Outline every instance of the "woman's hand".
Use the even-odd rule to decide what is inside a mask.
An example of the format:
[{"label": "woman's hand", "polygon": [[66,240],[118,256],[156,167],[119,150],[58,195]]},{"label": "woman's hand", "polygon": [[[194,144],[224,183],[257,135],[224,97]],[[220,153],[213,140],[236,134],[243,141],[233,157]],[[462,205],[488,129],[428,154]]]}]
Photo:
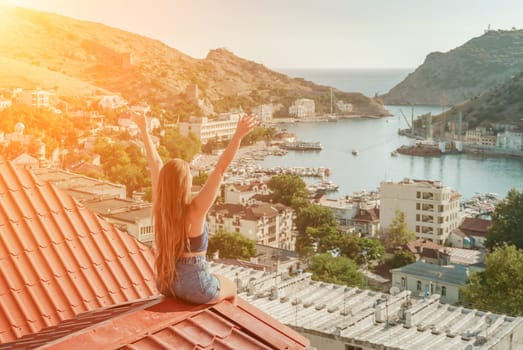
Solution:
[{"label": "woman's hand", "polygon": [[238,122],[237,128],[235,134],[235,136],[240,137],[238,138],[242,139],[252,131],[258,124],[257,117],[251,114],[250,115],[242,116]]}]

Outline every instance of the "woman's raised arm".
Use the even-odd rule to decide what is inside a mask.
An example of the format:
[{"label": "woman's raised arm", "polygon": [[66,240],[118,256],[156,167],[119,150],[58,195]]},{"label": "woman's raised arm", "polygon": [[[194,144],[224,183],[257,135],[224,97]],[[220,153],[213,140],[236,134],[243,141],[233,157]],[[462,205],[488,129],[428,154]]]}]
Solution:
[{"label": "woman's raised arm", "polygon": [[220,157],[213,172],[209,176],[201,191],[194,197],[191,203],[191,209],[193,213],[204,216],[215,201],[222,178],[227,168],[235,156],[240,146],[241,140],[257,125],[257,121],[254,115],[242,116],[238,122],[236,131],[228,145]]},{"label": "woman's raised arm", "polygon": [[146,156],[148,164],[151,174],[152,188],[153,194],[157,193],[158,181],[160,171],[163,166],[163,162],[156,148],[153,143],[152,139],[148,131],[148,121],[145,113],[138,113],[130,110],[132,120],[137,124],[140,130],[144,144],[146,152]]}]

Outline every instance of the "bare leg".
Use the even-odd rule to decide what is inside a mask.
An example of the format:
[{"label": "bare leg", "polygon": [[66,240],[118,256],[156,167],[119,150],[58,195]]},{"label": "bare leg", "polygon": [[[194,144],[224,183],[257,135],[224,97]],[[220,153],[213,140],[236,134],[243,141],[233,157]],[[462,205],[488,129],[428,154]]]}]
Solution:
[{"label": "bare leg", "polygon": [[213,275],[218,279],[220,286],[220,291],[218,295],[212,300],[207,304],[213,304],[218,303],[226,299],[230,301],[235,305],[236,305],[237,288],[235,283],[229,279],[221,275]]}]

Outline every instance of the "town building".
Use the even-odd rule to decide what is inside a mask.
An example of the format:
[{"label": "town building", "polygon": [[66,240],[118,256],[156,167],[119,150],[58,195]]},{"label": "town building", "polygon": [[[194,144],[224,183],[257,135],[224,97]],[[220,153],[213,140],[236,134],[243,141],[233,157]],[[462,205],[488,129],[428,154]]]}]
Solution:
[{"label": "town building", "polygon": [[295,244],[295,235],[293,225],[293,221],[294,211],[289,207],[279,203],[275,204],[263,204],[259,205],[245,206],[238,204],[215,204],[208,213],[209,234],[213,234],[221,230],[240,233],[259,244],[290,250],[294,250]]},{"label": "town building", "polygon": [[0,110],[2,110],[8,108],[12,106],[12,101],[13,100],[9,99],[0,98]]},{"label": "town building", "polygon": [[365,237],[377,237],[380,231],[379,208],[371,208],[369,209],[360,209],[358,213],[357,213],[352,220],[354,227],[354,231]]},{"label": "town building", "polygon": [[395,217],[398,210],[405,214],[405,218],[408,228],[416,234],[416,237],[430,240],[439,244],[444,244],[452,231],[459,225],[459,219],[460,201],[461,195],[449,187],[444,187],[440,181],[403,179],[405,180],[398,182],[382,182],[380,185],[380,223],[382,231],[386,231]]},{"label": "town building", "polygon": [[242,184],[235,183],[229,184],[223,184],[224,200],[225,203],[245,205],[252,205],[258,202],[254,197],[258,194],[265,196],[270,194],[270,190],[268,188],[267,183],[251,182],[252,183]]},{"label": "town building", "polygon": [[12,160],[13,165],[18,169],[28,169],[26,170],[34,169],[39,167],[39,160],[33,157],[26,153],[24,153]]},{"label": "town building", "polygon": [[343,114],[346,113],[351,113],[353,110],[353,106],[351,103],[347,103],[341,100],[338,100],[336,103],[336,107],[339,112]]},{"label": "town building", "polygon": [[523,346],[523,318],[496,314],[444,303],[440,294],[435,291],[427,297],[417,297],[412,292],[393,287],[390,294],[311,280],[310,273],[292,274],[273,273],[269,274],[243,267],[222,265],[210,262],[211,271],[240,282],[238,286],[240,296],[278,320],[310,339],[313,347],[323,350],[402,350],[476,349],[493,350],[515,349]]},{"label": "town building", "polygon": [[98,106],[102,108],[103,109],[112,110],[123,107],[127,106],[128,102],[120,96],[118,95],[104,95],[106,96],[101,96],[98,102]]},{"label": "town building", "polygon": [[315,115],[315,104],[314,100],[302,98],[295,100],[293,104],[289,108],[289,115],[296,118],[301,119],[313,118]]},{"label": "town building", "polygon": [[229,140],[234,135],[240,115],[239,113],[226,113],[221,115],[216,119],[210,119],[206,117],[191,117],[188,122],[179,122],[179,131],[184,136],[188,136],[192,132],[202,144],[206,144],[209,140],[214,139],[222,141],[225,140]]},{"label": "town building", "polygon": [[449,238],[449,244],[453,247],[477,249],[484,248],[484,244],[488,235],[488,231],[492,224],[492,221],[483,219],[466,217],[460,225],[459,227],[453,230]]},{"label": "town building", "polygon": [[82,204],[91,211],[98,214],[108,222],[113,224],[121,230],[126,232],[132,235],[139,241],[145,244],[152,246],[154,238],[154,233],[152,217],[152,203],[138,202],[134,200],[117,198],[96,198],[82,201]]},{"label": "town building", "polygon": [[51,183],[61,190],[71,195],[80,202],[95,198],[106,197],[126,199],[126,185],[116,184],[59,169],[45,168],[32,169],[33,174],[42,181],[50,182]]},{"label": "town building", "polygon": [[497,138],[496,145],[504,149],[519,151],[523,151],[523,131],[509,131],[507,130],[502,133],[498,133]]},{"label": "town building", "polygon": [[396,287],[400,290],[408,290],[412,292],[412,295],[420,297],[428,297],[435,293],[441,295],[441,301],[445,303],[454,304],[459,301],[459,288],[465,285],[468,281],[470,267],[465,265],[440,265],[427,263],[420,260],[411,264],[392,270],[392,287]]},{"label": "town building", "polygon": [[464,142],[466,143],[479,145],[490,146],[496,146],[497,141],[497,137],[495,133],[484,128],[477,128],[473,129],[465,131]]},{"label": "town building", "polygon": [[274,112],[274,108],[273,104],[263,104],[253,108],[253,114],[257,116],[259,121],[262,123],[267,123],[272,121],[272,119]]},{"label": "town building", "polygon": [[38,89],[34,90],[15,90],[14,96],[16,104],[20,104],[28,106],[35,108],[47,108],[51,107],[53,100],[57,95],[53,92]]}]

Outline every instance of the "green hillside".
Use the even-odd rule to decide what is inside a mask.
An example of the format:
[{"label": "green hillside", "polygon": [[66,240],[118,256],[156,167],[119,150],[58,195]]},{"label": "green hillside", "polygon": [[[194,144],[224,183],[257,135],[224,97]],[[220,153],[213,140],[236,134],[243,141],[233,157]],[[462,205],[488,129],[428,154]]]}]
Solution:
[{"label": "green hillside", "polygon": [[[14,7],[0,6],[0,56],[79,80],[100,88],[119,93],[133,104],[145,100],[157,108],[162,108],[174,114],[177,102],[184,99],[184,91],[189,84],[197,84],[202,97],[214,105],[215,113],[239,106],[248,109],[258,104],[271,101],[286,106],[296,97],[314,98],[320,111],[328,111],[330,88],[299,79],[292,79],[282,74],[270,70],[260,64],[240,58],[225,49],[212,50],[205,59],[195,59],[156,40],[100,24],[78,20],[58,15]],[[334,97],[354,104],[355,114],[374,115],[387,115],[388,113],[380,102],[358,93],[346,93],[334,89]],[[5,82],[18,81],[4,74]],[[28,81],[32,70],[27,70]]]},{"label": "green hillside", "polygon": [[416,105],[440,105],[443,99],[445,104],[454,105],[479,95],[495,86],[504,82],[523,71],[523,30],[512,30],[510,31],[490,31],[446,53],[435,52],[428,55],[424,63],[386,94],[381,97],[385,104]]}]

